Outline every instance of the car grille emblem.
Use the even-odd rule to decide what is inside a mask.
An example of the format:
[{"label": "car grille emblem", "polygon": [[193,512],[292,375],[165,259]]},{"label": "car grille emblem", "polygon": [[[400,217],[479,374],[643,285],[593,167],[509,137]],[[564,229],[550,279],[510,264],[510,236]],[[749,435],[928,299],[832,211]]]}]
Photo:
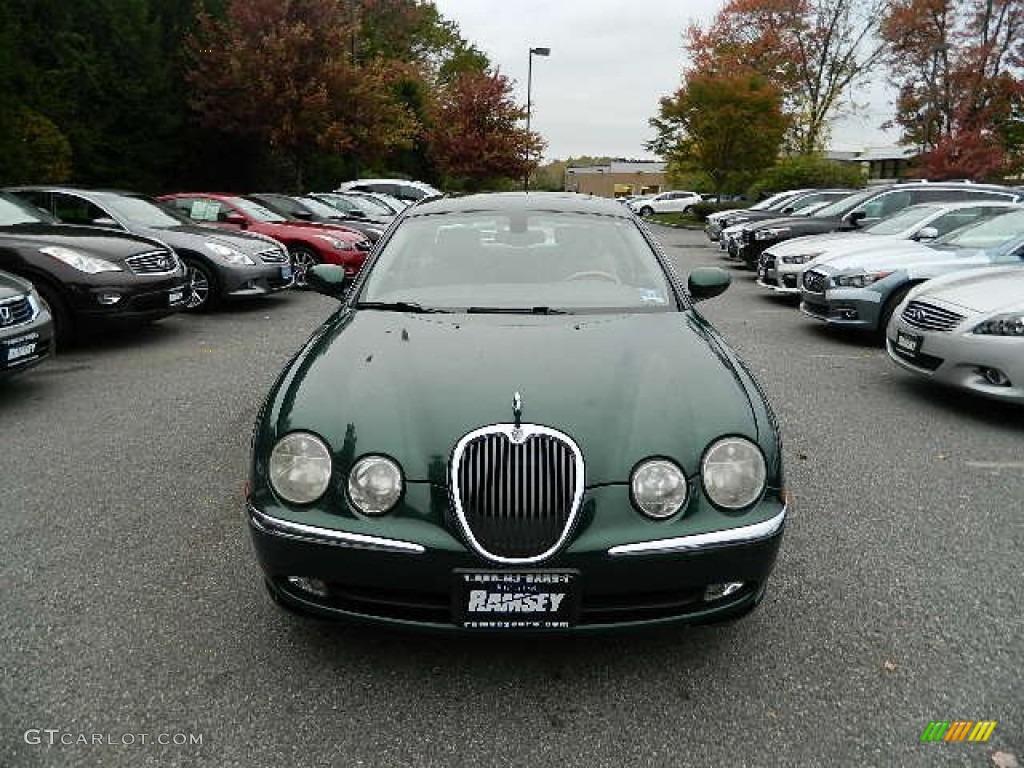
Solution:
[{"label": "car grille emblem", "polygon": [[4,307],[0,307],[0,325],[7,325],[12,322],[13,314],[10,308],[6,306],[2,306]]},{"label": "car grille emblem", "polygon": [[166,269],[169,267],[169,263],[168,259],[164,257],[160,257],[157,263],[160,269]]},{"label": "car grille emblem", "polygon": [[915,308],[907,310],[906,314],[908,318],[913,320],[920,321],[924,320],[925,316],[925,312],[918,308]]},{"label": "car grille emblem", "polygon": [[516,391],[513,397],[514,428],[510,436],[513,443],[521,443],[524,438],[523,432],[521,428],[522,418],[522,398],[520,393]]}]

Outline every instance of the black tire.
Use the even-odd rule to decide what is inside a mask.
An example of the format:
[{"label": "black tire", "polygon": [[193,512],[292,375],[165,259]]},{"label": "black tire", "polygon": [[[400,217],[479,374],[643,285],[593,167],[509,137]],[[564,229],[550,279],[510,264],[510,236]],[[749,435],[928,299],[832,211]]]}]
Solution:
[{"label": "black tire", "polygon": [[63,345],[74,341],[78,335],[76,324],[72,322],[71,314],[66,303],[57,290],[42,280],[30,280],[50,312],[53,322],[53,331],[55,343]]},{"label": "black tire", "polygon": [[301,289],[307,288],[305,276],[306,271],[313,266],[320,263],[320,260],[312,249],[307,246],[301,245],[294,245],[289,248],[292,260],[293,270],[295,277],[294,287]]},{"label": "black tire", "polygon": [[185,311],[192,312],[203,312],[212,309],[218,302],[219,297],[217,280],[211,267],[199,260],[191,258],[184,258],[183,260],[186,270],[186,300]]},{"label": "black tire", "polygon": [[684,215],[688,215],[692,213],[692,206],[686,206],[682,211],[683,216]]},{"label": "black tire", "polygon": [[893,313],[899,304],[904,300],[906,296],[912,288],[914,284],[908,284],[897,290],[889,299],[885,304],[879,317],[879,322],[876,332],[878,339],[884,344],[888,325]]},{"label": "black tire", "polygon": [[645,206],[640,209],[639,213],[641,217],[649,217],[654,214],[654,210],[649,206]]}]

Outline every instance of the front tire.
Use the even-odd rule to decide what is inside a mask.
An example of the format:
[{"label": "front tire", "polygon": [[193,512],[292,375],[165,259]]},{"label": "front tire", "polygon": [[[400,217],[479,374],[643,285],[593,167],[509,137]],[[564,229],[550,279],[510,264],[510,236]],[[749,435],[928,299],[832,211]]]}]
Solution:
[{"label": "front tire", "polygon": [[186,269],[186,288],[187,294],[185,310],[191,312],[202,312],[210,309],[217,304],[217,284],[212,268],[200,261],[192,259],[183,259]]},{"label": "front tire", "polygon": [[290,248],[293,265],[293,269],[295,277],[294,284],[296,288],[303,289],[308,287],[306,280],[306,271],[321,262],[313,250],[305,246],[297,245]]},{"label": "front tire", "polygon": [[53,336],[57,343],[64,344],[74,341],[77,336],[77,332],[67,305],[57,291],[53,287],[41,280],[31,281],[51,315],[53,324]]},{"label": "front tire", "polygon": [[879,317],[876,333],[879,340],[884,344],[889,322],[898,305],[903,301],[912,288],[913,284],[909,284],[897,290],[889,299],[885,304]]}]

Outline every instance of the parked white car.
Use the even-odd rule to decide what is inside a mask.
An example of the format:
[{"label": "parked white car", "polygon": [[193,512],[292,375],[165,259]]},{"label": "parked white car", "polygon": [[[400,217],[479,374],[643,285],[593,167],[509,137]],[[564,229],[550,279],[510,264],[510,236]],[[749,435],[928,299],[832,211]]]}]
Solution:
[{"label": "parked white car", "polygon": [[645,200],[630,201],[628,204],[633,211],[644,217],[657,213],[686,213],[695,205],[704,201],[699,193],[688,191],[677,190],[660,193]]},{"label": "parked white car", "polygon": [[915,288],[893,314],[887,329],[886,347],[892,360],[909,371],[937,382],[997,400],[1024,403],[1024,264],[999,268],[958,272],[928,281]]},{"label": "parked white car", "polygon": [[806,236],[778,242],[759,256],[756,284],[776,292],[795,295],[800,293],[800,275],[807,269],[840,257],[893,245],[901,247],[909,240],[926,243],[955,230],[989,217],[1020,208],[1019,204],[992,201],[965,200],[940,203],[931,203],[911,206],[863,230]]},{"label": "parked white car", "polygon": [[443,193],[431,185],[423,182],[401,179],[373,178],[363,178],[341,183],[336,191],[341,192],[356,191],[386,194],[407,202],[414,202],[426,197],[437,196]]}]

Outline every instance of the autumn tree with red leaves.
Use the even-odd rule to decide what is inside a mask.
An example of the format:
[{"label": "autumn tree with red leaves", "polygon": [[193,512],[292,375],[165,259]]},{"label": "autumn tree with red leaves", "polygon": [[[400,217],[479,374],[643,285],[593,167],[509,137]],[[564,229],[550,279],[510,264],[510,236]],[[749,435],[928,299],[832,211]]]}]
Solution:
[{"label": "autumn tree with red leaves", "polygon": [[197,33],[187,41],[187,53],[192,65],[187,77],[192,89],[191,105],[203,125],[230,134],[252,136],[264,141],[293,167],[296,189],[302,189],[304,163],[314,151],[351,152],[372,160],[411,143],[417,126],[406,107],[394,97],[393,88],[406,66],[377,58],[364,62],[354,61],[350,50],[357,18],[336,0],[230,0],[223,20],[204,12],[199,15]]},{"label": "autumn tree with red leaves", "polygon": [[521,179],[534,169],[544,147],[543,141],[533,132],[528,133],[517,124],[526,116],[525,108],[514,102],[510,80],[497,72],[468,71],[458,75],[442,87],[436,98],[427,132],[429,151],[440,171],[455,185],[470,191],[479,189],[501,178]]},{"label": "autumn tree with red leaves", "polygon": [[791,122],[786,144],[791,151],[805,154],[822,150],[828,138],[830,121],[854,108],[850,92],[864,77],[879,57],[882,47],[875,38],[881,11],[888,0],[728,0],[707,29],[693,24],[686,32],[686,48],[693,63],[690,71],[707,75],[748,73],[760,76],[777,87],[784,96],[783,110]]},{"label": "autumn tree with red leaves", "polygon": [[894,0],[885,16],[881,32],[889,47],[886,62],[899,94],[895,124],[903,128],[903,141],[921,151],[919,173],[928,178],[965,178],[994,181],[1024,168],[1024,4],[1019,0]]}]

